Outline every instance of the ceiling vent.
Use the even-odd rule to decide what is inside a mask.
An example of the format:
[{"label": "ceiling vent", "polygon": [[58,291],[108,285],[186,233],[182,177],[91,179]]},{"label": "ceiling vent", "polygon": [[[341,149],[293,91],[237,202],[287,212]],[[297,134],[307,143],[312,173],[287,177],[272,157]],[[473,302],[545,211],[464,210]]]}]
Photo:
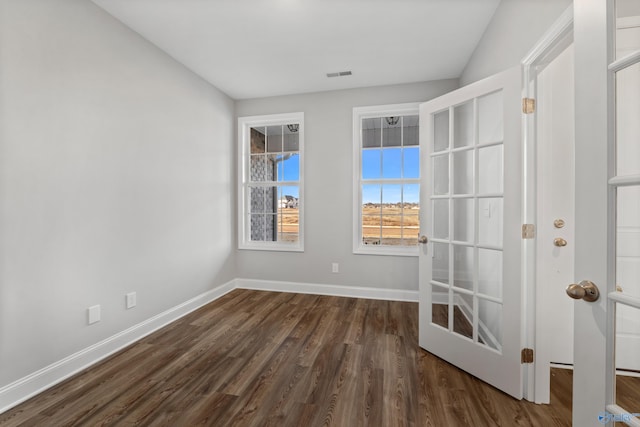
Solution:
[{"label": "ceiling vent", "polygon": [[342,72],[337,72],[329,73],[325,74],[330,78],[333,77],[337,77],[348,76],[352,75],[352,72],[350,71],[340,71]]}]

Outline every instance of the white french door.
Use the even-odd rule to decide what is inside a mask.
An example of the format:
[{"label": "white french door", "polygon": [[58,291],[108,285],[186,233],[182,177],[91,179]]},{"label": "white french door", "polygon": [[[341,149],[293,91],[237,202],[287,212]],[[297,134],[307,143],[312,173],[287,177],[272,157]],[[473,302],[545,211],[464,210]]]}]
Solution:
[{"label": "white french door", "polygon": [[421,347],[509,394],[517,398],[522,398],[521,351],[522,298],[521,289],[521,214],[522,210],[521,101],[521,71],[518,66],[420,105],[420,135],[423,171],[421,202],[423,236],[419,261],[419,342]]},{"label": "white french door", "polygon": [[616,393],[616,370],[640,360],[640,353],[634,345],[634,338],[640,336],[640,258],[640,101],[640,40],[631,40],[637,48],[624,51],[616,38],[616,21],[625,20],[629,12],[638,13],[637,1],[621,0],[581,0],[574,3],[576,78],[576,229],[575,279],[593,281],[600,289],[600,299],[594,302],[576,301],[574,308],[574,358],[573,425],[585,426],[612,425],[616,421],[640,427],[640,401],[633,407],[624,407]]}]

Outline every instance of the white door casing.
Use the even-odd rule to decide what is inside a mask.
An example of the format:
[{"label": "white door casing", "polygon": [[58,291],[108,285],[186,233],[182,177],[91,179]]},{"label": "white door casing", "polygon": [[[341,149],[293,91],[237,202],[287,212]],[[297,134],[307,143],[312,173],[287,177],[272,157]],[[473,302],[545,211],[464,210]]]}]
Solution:
[{"label": "white door casing", "polygon": [[[571,45],[537,75],[537,112],[538,116],[537,149],[538,166],[536,175],[538,180],[537,251],[537,272],[538,302],[536,315],[543,330],[536,342],[536,363],[550,363],[573,364],[573,303],[566,297],[565,288],[573,279],[575,238],[574,233],[575,222],[574,217],[574,117],[573,46]],[[558,237],[567,241],[566,246],[556,246],[555,241]],[[562,219],[563,224],[554,222]]]},{"label": "white door casing", "polygon": [[[522,60],[523,71],[524,97],[536,99],[535,112],[524,117],[524,160],[523,164],[524,186],[524,222],[536,225],[536,237],[523,242],[523,287],[525,292],[526,332],[526,346],[535,349],[534,363],[525,365],[525,398],[538,403],[550,403],[550,375],[549,364],[553,351],[549,336],[557,333],[558,325],[554,321],[552,309],[566,310],[566,306],[572,307],[571,301],[565,301],[561,282],[553,285],[552,281],[566,279],[563,274],[554,274],[547,259],[541,256],[542,252],[555,263],[566,260],[567,251],[562,251],[563,259],[554,259],[553,253],[548,253],[555,237],[564,237],[569,243],[564,249],[573,250],[571,229],[575,222],[567,217],[563,236],[558,236],[550,230],[556,214],[571,216],[571,202],[564,199],[562,209],[557,210],[555,196],[553,202],[544,202],[550,191],[562,197],[562,191],[570,186],[571,190],[567,198],[573,200],[573,171],[564,170],[554,179],[544,176],[549,169],[554,170],[562,167],[562,160],[552,157],[557,154],[566,154],[571,150],[567,145],[573,138],[573,92],[565,87],[573,83],[573,63],[567,64],[567,58],[562,59],[573,42],[573,5],[570,5],[543,35]],[[568,270],[572,279],[573,267],[562,262],[555,270]],[[568,180],[559,184],[560,189],[553,188],[553,182],[558,179]],[[550,306],[549,296],[555,297],[554,301],[560,308]],[[551,76],[544,76],[549,66],[555,69]],[[566,340],[572,343],[572,330],[568,329]],[[561,145],[561,150],[557,152],[556,144]],[[561,120],[572,120],[568,124]],[[573,152],[569,161],[573,163]],[[573,315],[571,311],[571,324],[573,324]],[[549,166],[550,158],[554,164]],[[560,93],[556,90],[560,84]],[[562,292],[558,294],[558,286]]]},{"label": "white door casing", "polygon": [[[494,386],[519,399],[523,395],[521,359],[522,338],[521,239],[522,202],[521,99],[521,70],[516,67],[422,104],[420,108],[420,122],[423,180],[421,188],[422,234],[429,237],[429,243],[421,246],[419,263],[420,297],[419,341],[421,347]],[[444,312],[444,317],[437,317],[438,312]]]}]

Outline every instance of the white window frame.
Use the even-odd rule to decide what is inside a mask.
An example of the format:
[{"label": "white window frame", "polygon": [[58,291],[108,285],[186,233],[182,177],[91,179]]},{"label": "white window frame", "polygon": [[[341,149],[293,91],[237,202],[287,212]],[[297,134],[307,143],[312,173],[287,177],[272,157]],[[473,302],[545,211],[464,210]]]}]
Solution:
[{"label": "white window frame", "polygon": [[[300,252],[304,252],[304,187],[303,183],[304,171],[304,112],[253,116],[238,117],[238,249]],[[299,190],[298,206],[299,218],[298,242],[290,243],[278,241],[252,241],[250,229],[251,225],[247,220],[250,208],[249,192],[250,176],[250,129],[254,127],[262,127],[283,125],[298,124],[299,144],[299,180],[276,183],[272,182],[272,186],[298,186]]]},{"label": "white window frame", "polygon": [[[353,213],[353,254],[381,255],[402,256],[419,256],[418,245],[414,246],[363,245],[362,241],[362,196],[361,192],[362,186],[362,153],[361,149],[362,133],[362,119],[391,116],[419,115],[419,103],[404,103],[353,108]],[[418,179],[421,185],[422,176]],[[419,144],[420,153],[422,150]],[[386,181],[382,179],[379,181]]]}]

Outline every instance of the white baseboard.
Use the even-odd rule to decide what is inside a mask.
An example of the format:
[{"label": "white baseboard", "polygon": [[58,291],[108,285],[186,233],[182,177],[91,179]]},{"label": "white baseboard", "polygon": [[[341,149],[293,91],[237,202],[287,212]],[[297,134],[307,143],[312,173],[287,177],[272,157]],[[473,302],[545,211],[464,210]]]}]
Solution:
[{"label": "white baseboard", "polygon": [[389,289],[385,289],[366,287],[333,285],[278,281],[261,280],[251,279],[236,279],[236,288],[245,289],[310,294],[372,299],[395,301],[418,302],[419,291]]},{"label": "white baseboard", "polygon": [[170,309],[65,358],[16,381],[0,388],[0,414],[94,364],[174,321],[199,308],[217,299],[236,288],[235,279],[214,289],[208,291]]},{"label": "white baseboard", "polygon": [[208,291],[153,317],[37,371],[12,383],[0,388],[0,414],[74,375],[161,328],[237,288],[259,290],[349,297],[397,301],[418,302],[418,291],[371,288],[289,282],[243,279],[234,279],[214,289]]}]

